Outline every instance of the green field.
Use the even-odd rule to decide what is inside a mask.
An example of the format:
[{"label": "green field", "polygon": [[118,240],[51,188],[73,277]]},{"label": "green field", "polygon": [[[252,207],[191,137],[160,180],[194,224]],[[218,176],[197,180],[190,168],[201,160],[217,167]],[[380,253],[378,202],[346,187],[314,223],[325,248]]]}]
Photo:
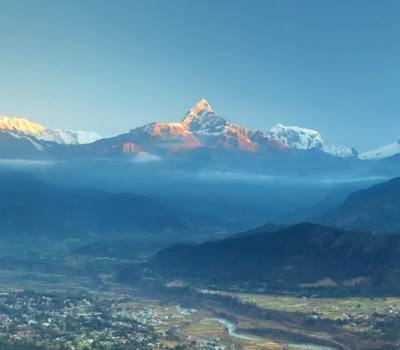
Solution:
[{"label": "green field", "polygon": [[396,312],[400,313],[400,298],[396,297],[378,298],[308,298],[266,295],[239,293],[219,292],[220,294],[232,296],[237,298],[243,302],[253,303],[262,308],[287,312],[297,312],[318,315],[322,317],[336,320],[350,317],[355,318],[373,314],[375,313],[382,314],[392,313]]}]

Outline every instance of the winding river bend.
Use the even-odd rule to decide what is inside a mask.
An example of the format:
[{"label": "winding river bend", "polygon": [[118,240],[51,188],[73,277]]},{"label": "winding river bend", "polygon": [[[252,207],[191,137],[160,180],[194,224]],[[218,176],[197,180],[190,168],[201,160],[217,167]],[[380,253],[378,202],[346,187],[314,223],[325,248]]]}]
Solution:
[{"label": "winding river bend", "polygon": [[[227,330],[229,335],[235,338],[243,340],[254,341],[267,341],[267,339],[255,336],[239,333],[237,332],[237,328],[235,324],[228,320],[220,318],[211,319],[216,321],[223,325]],[[289,343],[289,348],[293,349],[310,350],[337,350],[334,348],[325,346],[310,344],[297,344]]]}]

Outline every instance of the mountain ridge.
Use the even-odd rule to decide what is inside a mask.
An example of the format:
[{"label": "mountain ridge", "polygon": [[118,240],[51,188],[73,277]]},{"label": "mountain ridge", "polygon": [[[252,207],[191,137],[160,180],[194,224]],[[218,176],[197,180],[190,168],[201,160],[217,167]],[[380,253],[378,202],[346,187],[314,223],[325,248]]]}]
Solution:
[{"label": "mountain ridge", "polygon": [[195,149],[207,148],[211,150],[215,149],[234,150],[246,153],[281,152],[300,151],[311,151],[316,150],[331,156],[343,158],[353,158],[357,156],[357,152],[353,149],[345,146],[328,146],[324,143],[320,133],[314,130],[292,126],[287,126],[278,123],[268,131],[254,130],[230,122],[215,112],[207,100],[202,99],[189,110],[181,120],[170,122],[153,122],[131,129],[129,133],[105,139],[112,143],[112,147],[122,150],[131,149],[133,154],[144,152],[151,153],[158,152],[170,154],[177,154]]},{"label": "mountain ridge", "polygon": [[388,158],[400,154],[400,140],[397,141],[397,142],[384,146],[359,154],[359,158],[365,160],[376,160]]},{"label": "mountain ridge", "polygon": [[[278,123],[266,131],[260,130],[253,130],[237,124],[229,122],[215,111],[207,100],[202,97],[180,120],[169,122],[155,121],[132,129],[126,133],[106,138],[102,138],[95,132],[49,129],[37,123],[21,118],[0,117],[0,132],[14,138],[11,143],[19,143],[18,139],[27,140],[26,148],[30,145],[31,149],[28,153],[36,152],[47,153],[57,155],[68,153],[71,149],[62,146],[74,146],[82,148],[70,152],[78,156],[80,150],[84,156],[116,157],[114,156],[134,157],[144,154],[153,158],[165,155],[178,155],[192,150],[205,148],[211,150],[219,149],[240,151],[246,153],[259,153],[305,151],[319,151],[329,156],[346,159],[374,160],[387,158],[400,153],[399,142],[379,149],[359,154],[355,148],[342,145],[330,145],[325,143],[320,133],[316,130],[294,126],[289,126]],[[54,152],[53,142],[57,146]]]},{"label": "mountain ridge", "polygon": [[[151,263],[152,267],[159,273],[169,279],[182,279],[192,281],[201,281],[203,286],[214,288],[259,288],[271,292],[307,290],[336,293],[336,291],[358,293],[370,290],[379,293],[392,293],[399,289],[398,269],[400,265],[400,235],[376,235],[362,231],[347,231],[318,224],[301,223],[272,232],[268,227],[264,230],[257,230],[254,234],[230,237],[215,241],[209,241],[199,244],[177,244],[158,252]],[[328,286],[322,281],[330,281]]]},{"label": "mountain ridge", "polygon": [[91,143],[101,138],[95,131],[86,132],[88,131],[72,130],[50,129],[40,124],[31,121],[25,118],[20,118],[4,116],[0,116],[0,132],[8,133],[16,138],[24,138],[29,139],[33,138],[39,141],[45,141],[66,145],[71,145]]},{"label": "mountain ridge", "polygon": [[336,208],[318,218],[318,221],[330,225],[334,225],[346,229],[364,229],[374,231],[400,233],[400,176],[385,182],[352,193],[345,199],[343,203]]}]

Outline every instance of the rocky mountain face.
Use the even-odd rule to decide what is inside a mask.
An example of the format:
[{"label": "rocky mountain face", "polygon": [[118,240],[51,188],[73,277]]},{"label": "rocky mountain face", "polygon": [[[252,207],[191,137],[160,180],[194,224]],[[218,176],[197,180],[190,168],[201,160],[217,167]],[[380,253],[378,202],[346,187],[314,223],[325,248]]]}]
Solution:
[{"label": "rocky mountain face", "polygon": [[304,150],[312,150],[316,149],[337,156],[354,156],[353,152],[351,151],[337,153],[335,148],[326,147],[320,134],[316,131],[308,129],[278,124],[268,131],[252,130],[242,126],[231,123],[216,113],[205,99],[201,99],[193,108],[189,110],[185,116],[180,122],[164,123],[155,122],[131,131],[132,134],[143,134],[156,141],[169,141],[174,144],[168,151],[175,152],[196,148],[218,148],[250,152]]},{"label": "rocky mountain face", "polygon": [[[357,156],[356,150],[343,146],[326,146],[319,132],[309,129],[278,124],[268,131],[254,130],[229,122],[224,118],[215,112],[206,100],[202,99],[178,122],[153,122],[136,128],[125,134],[118,135],[110,138],[102,139],[94,132],[73,131],[48,129],[38,124],[23,119],[0,117],[0,132],[13,139],[14,143],[25,143],[34,150],[57,155],[69,153],[78,156],[125,156],[150,155],[154,157],[162,155],[177,155],[197,149],[218,150],[227,150],[251,153],[274,152],[289,152],[293,150],[317,150],[332,156],[346,158]],[[66,148],[59,146],[76,145],[76,148]],[[49,143],[57,143],[56,151]]]},{"label": "rocky mountain face", "polygon": [[269,131],[253,130],[231,123],[215,112],[206,100],[202,99],[192,108],[186,114],[180,121],[170,122],[153,122],[131,130],[130,132],[113,137],[99,140],[91,144],[78,146],[73,150],[77,155],[111,157],[126,157],[155,160],[161,157],[178,157],[205,154],[211,157],[222,152],[228,152],[245,155],[273,155],[286,154],[294,152],[317,152],[329,157],[345,159],[355,159],[357,155],[356,150],[343,146],[327,146],[318,132],[313,130],[291,126],[285,126],[279,123]]},{"label": "rocky mountain face", "polygon": [[[257,168],[268,169],[275,173],[287,168],[286,173],[299,170],[293,165],[303,163],[303,167],[310,166],[313,173],[315,169],[322,169],[329,173],[332,169],[342,171],[353,170],[357,173],[368,173],[372,168],[374,173],[386,172],[393,176],[393,170],[398,166],[399,144],[397,143],[369,152],[358,154],[357,150],[347,146],[326,144],[318,131],[296,126],[288,126],[278,123],[269,130],[254,130],[231,122],[217,113],[204,98],[197,103],[182,118],[172,122],[164,122],[156,121],[133,129],[128,132],[108,138],[101,138],[94,132],[51,129],[25,119],[0,117],[0,158],[15,159],[38,159],[49,158],[58,160],[90,158],[101,158],[131,160],[138,162],[156,161],[167,158],[182,159],[187,162],[195,162],[200,159],[217,164],[222,164],[232,162],[259,172]],[[380,171],[381,163],[373,160],[385,161],[384,170]],[[240,162],[235,160],[240,157]]]}]

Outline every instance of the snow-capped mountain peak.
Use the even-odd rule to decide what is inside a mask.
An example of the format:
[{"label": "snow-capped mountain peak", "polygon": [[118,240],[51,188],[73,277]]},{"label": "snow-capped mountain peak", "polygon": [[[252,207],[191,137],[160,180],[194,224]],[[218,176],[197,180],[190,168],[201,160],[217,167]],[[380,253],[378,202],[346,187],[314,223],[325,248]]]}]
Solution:
[{"label": "snow-capped mountain peak", "polygon": [[[221,149],[248,152],[286,152],[292,150],[300,150],[304,151],[315,150],[337,157],[346,158],[352,158],[357,156],[357,151],[349,147],[343,146],[329,146],[325,144],[319,132],[311,129],[277,124],[268,131],[252,130],[240,125],[233,124],[215,112],[208,101],[203,98],[192,107],[180,121],[166,122],[156,121],[134,129],[128,134],[119,135],[113,138],[105,139],[103,143],[114,142],[111,146],[111,153],[118,149],[124,154],[135,154],[139,152],[150,152],[156,154],[174,154],[198,148]],[[51,129],[25,119],[4,117],[0,117],[0,133],[8,133],[10,137],[28,140],[40,151],[53,146],[50,142],[66,145],[75,145],[93,143],[101,138],[94,132]],[[104,148],[100,152],[104,154]],[[400,145],[396,144],[397,149]]]},{"label": "snow-capped mountain peak", "polygon": [[281,142],[289,148],[292,148],[304,150],[315,149],[321,149],[324,145],[322,138],[319,132],[311,129],[302,128],[295,126],[287,126],[279,123],[270,129],[266,136],[272,140]]},{"label": "snow-capped mountain peak", "polygon": [[30,138],[31,142],[33,138],[42,141],[47,141],[65,145],[76,144],[82,144],[91,143],[101,138],[98,134],[93,132],[53,129],[49,129],[37,123],[27,120],[29,119],[3,116],[0,116],[0,132],[5,132],[15,137],[22,138]]},{"label": "snow-capped mountain peak", "polygon": [[158,139],[162,141],[170,140],[174,145],[174,149],[184,150],[201,147],[216,148],[235,149],[248,152],[260,152],[275,149],[282,151],[286,151],[291,149],[300,150],[319,150],[335,157],[348,158],[357,156],[357,151],[352,148],[344,146],[329,146],[325,145],[320,133],[314,130],[295,126],[289,126],[278,123],[267,132],[259,130],[251,130],[239,125],[231,123],[215,112],[207,100],[201,99],[198,103],[191,108],[180,122],[155,122],[132,130],[133,133],[145,134],[152,139]]},{"label": "snow-capped mountain peak", "polygon": [[211,134],[219,134],[223,132],[227,123],[225,119],[214,112],[211,106],[203,97],[196,105],[190,109],[184,118],[183,117],[182,123],[186,128],[192,132],[196,133]]},{"label": "snow-capped mountain peak", "polygon": [[208,113],[214,113],[213,109],[209,103],[206,99],[202,98],[198,103],[189,110],[183,119],[182,123],[189,123],[194,119],[200,116],[206,115]]},{"label": "snow-capped mountain peak", "polygon": [[385,146],[366,152],[363,153],[359,155],[359,158],[363,160],[380,159],[387,158],[393,156],[397,154],[400,154],[400,140],[392,144]]},{"label": "snow-capped mountain peak", "polygon": [[153,137],[160,137],[164,138],[169,137],[191,137],[195,134],[204,135],[215,135],[223,132],[227,124],[226,120],[214,112],[210,104],[205,99],[201,99],[195,106],[190,109],[181,121],[169,122],[155,122],[147,124],[145,126],[134,129],[131,131],[140,130]]},{"label": "snow-capped mountain peak", "polygon": [[39,124],[35,123],[23,118],[19,118],[3,116],[0,116],[0,131],[7,131],[25,134],[27,135],[31,135],[39,133],[46,129],[45,127]]}]

